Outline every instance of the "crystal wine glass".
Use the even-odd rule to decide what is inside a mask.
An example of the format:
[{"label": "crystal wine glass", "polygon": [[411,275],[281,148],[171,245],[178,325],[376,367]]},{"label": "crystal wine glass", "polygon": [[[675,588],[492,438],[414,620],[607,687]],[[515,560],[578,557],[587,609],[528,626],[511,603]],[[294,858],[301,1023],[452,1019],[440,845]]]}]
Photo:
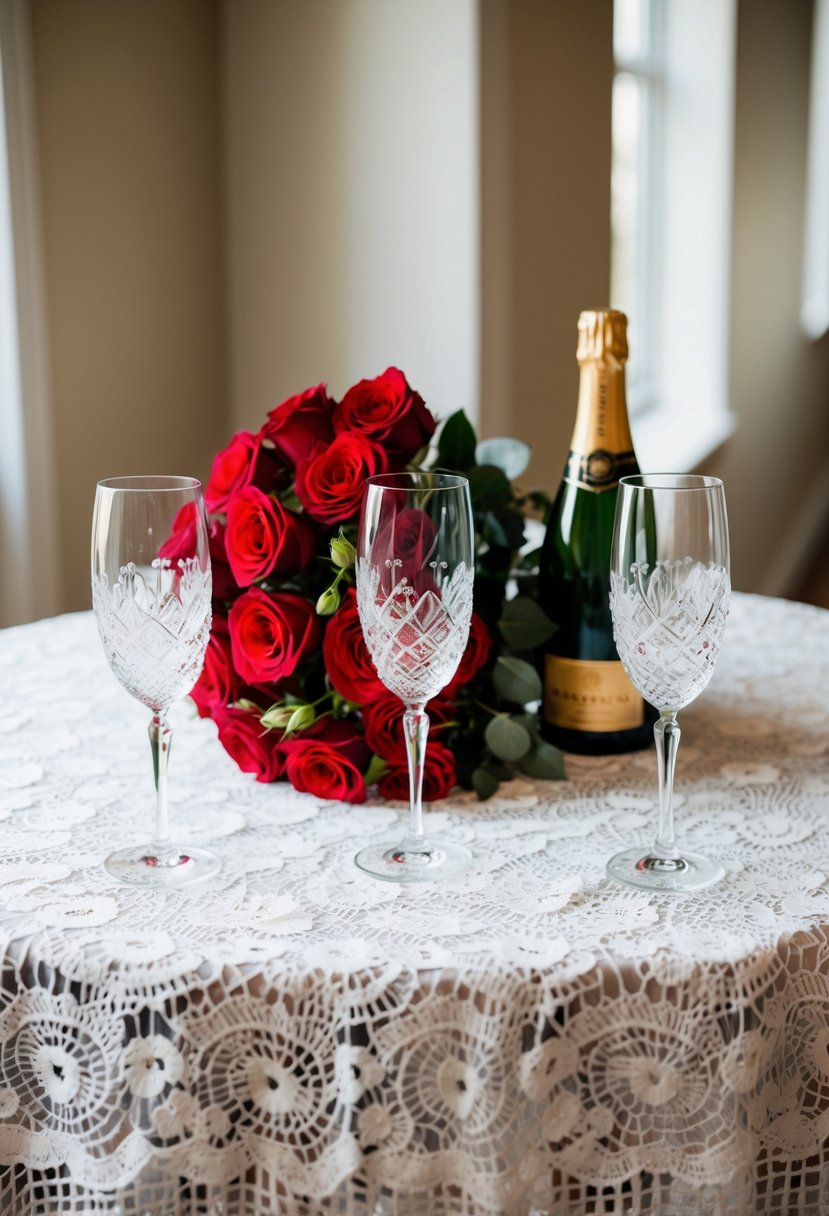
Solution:
[{"label": "crystal wine glass", "polygon": [[166,717],[170,705],[190,691],[202,670],[211,624],[211,572],[206,518],[200,482],[187,477],[139,476],[103,480],[97,485],[92,530],[92,600],[101,641],[112,670],[125,689],[151,711],[149,730],[156,790],[155,834],[149,846],[125,848],[110,855],[104,863],[109,873],[123,882],[150,887],[176,889],[216,874],[221,861],[209,850],[170,842],[166,790],[172,732]]},{"label": "crystal wine glass", "polygon": [[465,865],[472,855],[463,845],[426,838],[422,816],[422,786],[429,719],[424,706],[452,680],[467,644],[472,610],[474,570],[474,530],[468,481],[461,476],[439,473],[405,472],[378,476],[368,479],[359,533],[356,575],[358,610],[367,646],[381,682],[404,702],[403,725],[409,769],[410,804],[409,831],[403,842],[386,842],[364,848],[355,859],[360,868],[376,877],[395,882],[429,881],[446,877]]},{"label": "crystal wine glass", "polygon": [[723,483],[716,478],[691,475],[659,474],[625,477],[620,480],[611,551],[610,606],[618,654],[633,685],[659,713],[654,732],[658,760],[659,822],[655,843],[649,851],[637,847],[615,854],[606,865],[609,875],[639,888],[680,892],[705,887],[723,878],[724,870],[718,862],[678,848],[674,835],[672,799],[675,762],[680,735],[676,714],[704,690],[712,675],[726,624],[730,594],[728,528]]}]

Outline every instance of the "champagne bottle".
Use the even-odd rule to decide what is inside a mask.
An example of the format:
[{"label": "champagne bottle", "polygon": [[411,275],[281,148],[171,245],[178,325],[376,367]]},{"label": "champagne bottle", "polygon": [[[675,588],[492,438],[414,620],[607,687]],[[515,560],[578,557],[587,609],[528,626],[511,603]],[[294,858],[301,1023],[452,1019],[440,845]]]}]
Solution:
[{"label": "champagne bottle", "polygon": [[611,540],[619,478],[639,472],[631,438],[625,395],[625,363],[628,352],[625,314],[614,310],[583,311],[579,317],[577,356],[580,367],[580,385],[574,432],[560,487],[552,507],[540,559],[539,592],[541,606],[558,627],[538,658],[544,689],[541,730],[545,739],[566,751],[601,754],[635,750],[652,742],[652,717],[625,674],[614,644],[609,604],[609,569]]}]

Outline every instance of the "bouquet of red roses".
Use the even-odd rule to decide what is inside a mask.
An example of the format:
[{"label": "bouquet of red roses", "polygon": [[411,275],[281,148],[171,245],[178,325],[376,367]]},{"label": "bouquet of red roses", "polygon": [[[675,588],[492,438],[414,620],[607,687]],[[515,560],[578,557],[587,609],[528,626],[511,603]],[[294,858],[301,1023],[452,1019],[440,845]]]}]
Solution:
[{"label": "bouquet of red roses", "polygon": [[[532,554],[522,556],[526,513],[538,502],[517,496],[509,479],[526,466],[527,446],[508,439],[479,444],[462,411],[446,420],[435,446],[436,419],[399,369],[389,368],[383,375],[357,383],[337,403],[321,384],[285,401],[270,412],[258,433],[240,432],[216,455],[206,490],[213,572],[213,624],[203,672],[192,694],[200,714],[216,721],[220,741],[240,767],[265,783],[286,778],[298,789],[326,798],[359,802],[375,780],[384,798],[408,798],[408,770],[402,728],[403,704],[379,681],[363,641],[353,582],[356,534],[366,477],[405,468],[437,466],[463,473],[470,481],[477,536],[475,603],[468,645],[453,681],[428,707],[431,723],[423,790],[425,800],[444,798],[457,783],[488,797],[516,766],[533,776],[561,776],[561,755],[540,739],[532,706],[541,695],[539,677],[526,658],[554,628],[532,597]],[[179,537],[193,524],[184,518],[176,524]],[[175,556],[176,534],[166,545],[166,555]]]}]

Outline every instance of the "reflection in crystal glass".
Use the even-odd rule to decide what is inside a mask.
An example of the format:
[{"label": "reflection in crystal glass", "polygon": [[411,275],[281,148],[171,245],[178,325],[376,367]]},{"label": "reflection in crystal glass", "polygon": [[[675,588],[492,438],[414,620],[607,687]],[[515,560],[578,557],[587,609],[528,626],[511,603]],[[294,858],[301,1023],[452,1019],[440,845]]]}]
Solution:
[{"label": "reflection in crystal glass", "polygon": [[173,844],[169,836],[167,806],[167,771],[172,735],[166,714],[171,704],[191,691],[201,672],[211,627],[211,573],[206,519],[200,483],[191,478],[150,476],[109,479],[97,485],[92,532],[92,599],[101,642],[113,672],[126,690],[152,712],[149,729],[156,789],[156,818],[154,838],[148,846],[124,849],[110,855],[104,865],[120,881],[143,886],[178,888],[206,878],[219,871],[220,860],[206,849]]},{"label": "reflection in crystal glass", "polygon": [[423,829],[421,795],[429,719],[424,706],[451,681],[461,660],[469,634],[474,573],[474,531],[468,482],[463,477],[434,473],[400,473],[372,478],[368,481],[358,540],[357,585],[358,610],[367,646],[381,682],[405,704],[403,723],[409,769],[410,799],[409,831],[405,840],[366,847],[356,857],[357,866],[377,877],[396,882],[426,881],[448,876],[469,861],[469,850],[452,842],[428,840]]},{"label": "reflection in crystal glass", "polygon": [[619,656],[633,685],[661,714],[654,728],[658,760],[660,811],[657,839],[649,852],[636,847],[613,856],[606,866],[610,875],[635,886],[668,891],[683,891],[707,886],[724,876],[721,864],[699,855],[679,850],[674,837],[672,796],[674,767],[680,735],[676,714],[704,690],[712,676],[726,624],[730,594],[728,530],[723,485],[717,479],[697,476],[652,475],[623,478],[620,483],[611,553],[610,601],[615,640]]}]

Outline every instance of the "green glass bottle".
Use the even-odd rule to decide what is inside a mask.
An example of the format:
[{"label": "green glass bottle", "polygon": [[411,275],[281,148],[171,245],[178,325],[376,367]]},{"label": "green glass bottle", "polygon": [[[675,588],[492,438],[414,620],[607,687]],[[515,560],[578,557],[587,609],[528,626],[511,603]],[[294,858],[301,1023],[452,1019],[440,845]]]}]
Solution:
[{"label": "green glass bottle", "polygon": [[625,391],[625,363],[628,352],[625,314],[615,310],[584,310],[579,317],[577,356],[580,367],[580,384],[575,427],[563,479],[552,508],[540,559],[539,595],[542,608],[559,627],[538,658],[544,692],[542,736],[562,750],[588,754],[605,754],[636,750],[652,743],[652,716],[625,674],[614,644],[609,605],[609,571],[611,540],[619,478],[639,472],[630,434]]}]

